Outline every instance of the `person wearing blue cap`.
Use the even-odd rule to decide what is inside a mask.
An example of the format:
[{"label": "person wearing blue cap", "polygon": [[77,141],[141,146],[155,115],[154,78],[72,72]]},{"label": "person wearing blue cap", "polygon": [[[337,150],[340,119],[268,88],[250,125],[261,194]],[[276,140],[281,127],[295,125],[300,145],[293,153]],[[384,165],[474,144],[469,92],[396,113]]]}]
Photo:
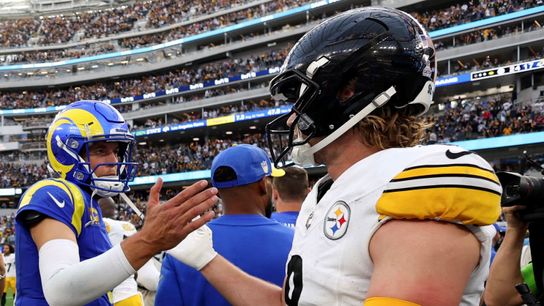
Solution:
[{"label": "person wearing blue cap", "polygon": [[[247,273],[280,286],[285,278],[285,267],[295,231],[265,217],[271,202],[271,184],[267,177],[276,177],[284,175],[284,170],[273,168],[269,158],[263,150],[255,146],[242,144],[229,148],[219,154],[212,162],[211,173],[212,185],[217,188],[223,203],[225,215],[207,224],[213,233],[213,248],[224,257]],[[167,254],[164,259],[155,304],[160,305],[230,305],[196,269],[184,264]]]}]

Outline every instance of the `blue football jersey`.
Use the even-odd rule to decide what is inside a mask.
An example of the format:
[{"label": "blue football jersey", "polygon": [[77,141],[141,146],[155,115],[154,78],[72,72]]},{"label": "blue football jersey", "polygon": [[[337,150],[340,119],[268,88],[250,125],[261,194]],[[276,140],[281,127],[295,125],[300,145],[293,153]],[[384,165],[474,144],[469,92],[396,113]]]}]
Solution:
[{"label": "blue football jersey", "polygon": [[276,212],[272,213],[270,218],[274,220],[275,220],[283,225],[291,228],[295,228],[297,217],[298,219],[299,212],[297,211],[288,211],[286,212]]},{"label": "blue football jersey", "polygon": [[[25,227],[21,219],[23,212],[34,211],[66,224],[74,233],[76,237],[81,261],[92,258],[103,253],[112,247],[107,234],[98,203],[91,198],[90,194],[71,182],[61,179],[46,179],[33,184],[21,197],[16,217],[16,248],[17,260],[16,264],[17,272],[17,292],[16,305],[33,306],[48,305],[43,294],[39,270],[39,263],[38,250],[31,236],[29,228]],[[102,297],[86,305],[99,306],[112,305],[106,293]],[[104,277],[98,274],[97,277]]]}]

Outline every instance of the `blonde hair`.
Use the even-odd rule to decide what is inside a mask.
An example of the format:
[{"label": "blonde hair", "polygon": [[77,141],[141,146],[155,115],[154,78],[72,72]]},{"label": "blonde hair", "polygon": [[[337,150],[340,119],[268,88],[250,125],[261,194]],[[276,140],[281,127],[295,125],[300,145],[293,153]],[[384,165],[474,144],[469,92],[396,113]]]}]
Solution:
[{"label": "blonde hair", "polygon": [[407,108],[397,109],[392,105],[387,105],[376,110],[358,123],[354,128],[360,132],[362,143],[368,146],[376,148],[381,150],[389,148],[400,147],[410,147],[421,143],[425,136],[425,129],[431,125],[425,122],[423,118],[412,115]]}]

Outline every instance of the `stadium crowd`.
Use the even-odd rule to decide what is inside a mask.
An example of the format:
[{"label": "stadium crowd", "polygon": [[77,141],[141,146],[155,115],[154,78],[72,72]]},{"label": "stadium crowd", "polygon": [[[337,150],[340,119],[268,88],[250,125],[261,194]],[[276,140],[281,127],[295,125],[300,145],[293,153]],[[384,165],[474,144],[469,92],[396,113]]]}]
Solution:
[{"label": "stadium crowd", "polygon": [[[158,75],[144,76],[140,78],[122,80],[110,82],[98,82],[91,85],[83,85],[59,89],[48,89],[31,91],[27,90],[21,91],[0,91],[0,109],[10,109],[31,108],[64,105],[76,100],[85,99],[99,100],[141,95],[163,89],[168,89],[198,82],[218,79],[261,70],[279,65],[289,49],[282,49],[263,53],[259,56],[250,56],[250,58],[229,60],[202,65],[197,68],[184,68]],[[451,67],[451,74],[490,68],[514,63],[510,60],[496,57],[486,56],[479,59],[474,58],[470,61],[455,61]],[[246,88],[237,88],[230,86],[226,86],[207,90],[203,92],[187,94],[175,97],[171,102],[180,103],[197,100],[235,92]],[[164,105],[165,101],[153,102],[141,101],[140,108],[146,109],[160,105]],[[122,112],[132,111],[132,104],[115,104],[116,108]],[[523,60],[535,59],[544,57],[544,49]],[[439,68],[439,75],[447,74],[447,70],[443,72]],[[193,79],[197,81],[189,83]]]},{"label": "stadium crowd", "polygon": [[[445,109],[441,111],[435,110],[434,115],[427,117],[427,123],[431,126],[427,134],[426,143],[444,143],[472,139],[503,136],[514,134],[535,132],[544,130],[544,111],[542,107],[521,104],[513,105],[508,96],[490,96],[485,98],[459,101],[455,100],[445,104]],[[213,158],[220,150],[238,143],[246,143],[255,144],[265,148],[265,138],[260,134],[250,134],[248,135],[233,135],[226,139],[213,138],[185,143],[162,144],[139,146],[136,151],[135,158],[140,165],[138,174],[143,176],[208,169]],[[18,187],[27,186],[40,179],[47,176],[47,169],[44,165],[24,164],[12,162],[18,158],[8,154],[3,154],[0,163],[0,187]],[[207,110],[205,113],[191,113],[181,116],[176,116],[178,122],[182,122],[184,116],[188,120],[198,119],[204,116],[218,116],[236,111],[243,111],[273,106],[272,102],[264,100],[259,100],[240,105],[229,105]],[[156,127],[163,124],[162,120],[149,119],[134,128]],[[177,122],[173,121],[166,124]]]},{"label": "stadium crowd", "polygon": [[[280,66],[290,48],[290,45],[285,48],[275,50],[265,51],[258,55],[241,56],[237,58],[230,58],[215,62],[203,64],[192,67],[185,67],[155,75],[148,75],[136,78],[104,82],[98,82],[88,85],[73,86],[68,88],[15,91],[0,91],[0,109],[8,109],[31,108],[64,105],[76,100],[85,99],[102,100],[141,95],[152,92],[213,80],[264,70],[268,68]],[[451,74],[512,64],[511,59],[486,56],[480,59],[474,58],[470,61],[455,61],[451,67]],[[181,95],[173,99],[173,103],[178,103],[211,97],[230,92],[237,92],[231,88],[215,88],[202,93]],[[544,49],[536,51],[531,49],[532,53],[526,60],[544,57]],[[132,106],[128,104],[115,106],[123,112],[132,110]],[[141,102],[141,108],[151,108],[153,104]],[[446,75],[447,71],[438,70],[438,75]]]},{"label": "stadium crowd", "polygon": [[[137,2],[127,6],[122,6],[109,9],[74,13],[73,15],[42,16],[33,18],[25,18],[12,21],[0,21],[0,28],[6,29],[0,37],[0,46],[7,48],[29,46],[31,37],[39,37],[37,45],[47,45],[60,44],[74,41],[75,36],[79,40],[100,38],[131,31],[139,31],[151,28],[156,28],[201,17],[253,2],[249,0],[184,2],[169,0],[159,0],[155,1]],[[262,16],[310,1],[280,0],[274,0],[230,13],[223,14],[197,21],[186,26],[182,26],[176,29],[182,37],[236,23],[242,20]],[[144,23],[135,29],[135,24]]]},{"label": "stadium crowd", "polygon": [[83,85],[66,88],[37,90],[33,91],[0,91],[0,109],[33,108],[68,104],[72,101],[84,99],[100,100],[142,95],[146,93],[188,85],[206,81],[219,79],[262,70],[272,67],[280,66],[287,54],[290,46],[282,49],[266,51],[259,54],[242,56],[238,58],[224,60],[191,67],[186,67],[155,75],[147,75],[137,78],[106,82],[97,82],[90,85]]},{"label": "stadium crowd", "polygon": [[189,143],[183,143],[168,145],[153,145],[139,146],[136,152],[135,159],[139,164],[138,175],[143,176],[191,171],[209,169],[213,158],[221,151],[234,145],[242,143],[255,144],[262,148],[266,148],[265,139],[262,134],[252,134],[244,136],[242,135],[228,139],[224,139],[210,138],[206,140],[193,141]]},{"label": "stadium crowd", "polygon": [[520,22],[513,25],[500,25],[496,27],[483,29],[443,39],[438,39],[434,41],[437,50],[441,50],[457,46],[461,46],[473,44],[496,39],[527,32],[538,30],[542,28],[541,22],[539,22],[539,18],[535,18],[529,23],[523,26],[522,27]]},{"label": "stadium crowd", "polygon": [[542,0],[471,0],[467,2],[453,4],[446,8],[421,12],[412,12],[411,14],[425,26],[427,30],[432,31],[479,20],[509,13],[544,4]]},{"label": "stadium crowd", "polygon": [[[13,214],[8,214],[10,215],[6,215],[0,216],[0,244],[3,245],[7,243],[13,245],[15,245],[15,218]],[[1,208],[7,208],[3,204]]]},{"label": "stadium crowd", "polygon": [[[0,63],[33,62],[53,61],[62,58],[75,58],[113,51],[116,45],[129,49],[156,44],[215,29],[249,19],[284,10],[311,1],[277,0],[252,6],[248,8],[202,20],[198,17],[252,2],[241,0],[236,1],[186,2],[178,2],[170,0],[159,0],[147,2],[138,2],[130,5],[104,10],[78,13],[71,16],[56,16],[0,22],[0,27],[6,30],[0,34],[0,44],[4,47],[19,47],[27,45],[31,37],[39,37],[38,43],[42,45],[58,44],[72,41],[77,35],[77,40],[105,37],[124,32],[141,30],[148,28],[159,28],[167,25],[178,24],[193,19],[193,23],[185,24],[170,30],[151,34],[124,38],[115,43],[101,43],[96,46],[88,45],[60,50],[37,51],[11,54],[0,57]],[[542,0],[528,0],[502,1],[481,0],[459,3],[442,9],[410,13],[415,17],[430,31],[534,7],[542,4]],[[456,44],[467,44],[502,36],[516,31],[516,28],[498,28],[465,34],[457,39]],[[449,45],[438,42],[439,49]],[[312,20],[323,16],[311,16]],[[134,27],[143,21],[145,25]]]},{"label": "stadium crowd", "polygon": [[196,111],[183,112],[175,115],[170,115],[165,122],[164,120],[164,116],[160,116],[156,118],[148,118],[140,120],[134,119],[133,130],[161,127],[162,125],[175,124],[196,120],[214,118],[240,112],[246,112],[275,107],[288,104],[285,102],[278,102],[267,99],[261,99],[259,100],[254,100],[244,101],[241,103],[231,104],[207,108]]},{"label": "stadium crowd", "polygon": [[4,162],[0,161],[0,188],[17,188],[29,186],[35,182],[44,178],[49,177],[48,173],[47,168],[44,164],[24,164],[18,163]]},{"label": "stadium crowd", "polygon": [[426,118],[427,122],[434,125],[427,131],[427,143],[446,143],[471,139],[504,136],[515,134],[535,132],[544,130],[544,113],[541,107],[532,107],[531,105],[521,104],[516,105],[500,96],[492,96],[479,99],[459,101],[454,101],[445,104],[445,110],[441,114]]}]

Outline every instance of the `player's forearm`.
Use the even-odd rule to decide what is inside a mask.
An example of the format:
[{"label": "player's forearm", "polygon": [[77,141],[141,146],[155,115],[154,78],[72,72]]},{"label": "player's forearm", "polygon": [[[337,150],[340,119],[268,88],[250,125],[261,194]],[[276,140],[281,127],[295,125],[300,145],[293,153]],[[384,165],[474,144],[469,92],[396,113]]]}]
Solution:
[{"label": "player's forearm", "polygon": [[524,235],[525,233],[519,230],[508,230],[502,243],[497,253],[491,268],[485,291],[484,298],[486,305],[490,306],[499,305],[503,306],[512,305],[521,305],[523,301],[515,289],[515,285],[523,281],[520,269],[520,261],[523,244]]},{"label": "player's forearm", "polygon": [[279,287],[252,276],[244,272],[223,258],[222,256],[218,255],[201,270],[202,274],[231,304],[236,306],[255,305],[259,305],[280,306],[284,305],[282,301],[282,289]]},{"label": "player's forearm", "polygon": [[[80,262],[77,244],[71,240],[61,239],[49,241],[39,249],[39,267],[43,291],[48,304],[60,306],[77,305],[84,305],[100,297],[120,283],[135,272],[126,259],[120,247],[116,246],[101,255]],[[59,252],[64,256],[58,256]]]},{"label": "player's forearm", "polygon": [[139,269],[153,256],[162,250],[156,250],[153,244],[140,232],[139,232],[127,238],[121,242],[121,246],[126,257],[128,261],[135,270]]}]

